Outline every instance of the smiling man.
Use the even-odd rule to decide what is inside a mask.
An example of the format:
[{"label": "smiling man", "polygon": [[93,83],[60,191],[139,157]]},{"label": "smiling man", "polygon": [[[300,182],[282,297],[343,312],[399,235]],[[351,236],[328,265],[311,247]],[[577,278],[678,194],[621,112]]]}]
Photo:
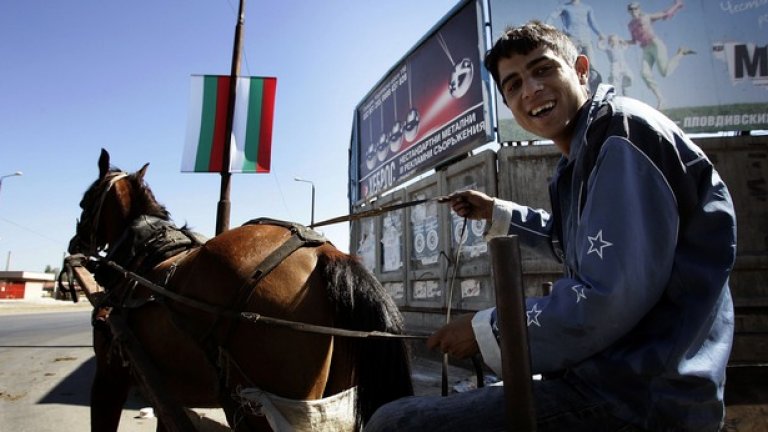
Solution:
[{"label": "smiling man", "polygon": [[[517,234],[522,244],[563,263],[564,275],[554,283],[550,296],[526,298],[526,311],[533,373],[545,373],[548,379],[533,382],[538,431],[718,431],[724,418],[723,392],[726,366],[733,338],[733,308],[727,282],[736,254],[735,216],[729,192],[705,154],[671,121],[656,110],[636,100],[616,96],[611,86],[601,86],[591,98],[587,88],[589,58],[578,54],[572,42],[554,27],[535,22],[506,30],[486,56],[485,65],[494,78],[506,104],[522,128],[553,141],[563,155],[550,182],[551,213],[466,190],[451,195],[450,204],[458,216],[489,221],[487,236]],[[502,387],[488,387],[447,397],[406,398],[381,407],[366,427],[366,431],[421,431],[499,431],[505,429],[504,397]],[[495,308],[460,317],[433,333],[427,346],[460,358],[481,353],[486,363],[497,372],[501,371]]]}]

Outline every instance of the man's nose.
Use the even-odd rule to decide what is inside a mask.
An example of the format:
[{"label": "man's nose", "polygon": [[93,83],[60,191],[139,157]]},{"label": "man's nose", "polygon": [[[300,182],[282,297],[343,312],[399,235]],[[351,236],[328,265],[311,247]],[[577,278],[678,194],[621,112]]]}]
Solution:
[{"label": "man's nose", "polygon": [[528,98],[532,97],[543,88],[541,81],[533,77],[528,77],[523,80],[523,97]]}]

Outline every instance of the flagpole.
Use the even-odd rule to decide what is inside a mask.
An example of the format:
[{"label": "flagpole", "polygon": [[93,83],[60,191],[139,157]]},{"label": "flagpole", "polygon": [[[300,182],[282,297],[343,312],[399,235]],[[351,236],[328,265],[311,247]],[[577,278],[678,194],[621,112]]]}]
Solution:
[{"label": "flagpole", "polygon": [[239,0],[238,20],[236,25],[229,88],[229,96],[225,139],[225,143],[221,173],[220,199],[217,206],[216,235],[220,234],[229,229],[230,207],[230,188],[231,174],[229,169],[230,161],[232,127],[233,122],[237,79],[239,75],[240,67],[240,56],[242,40],[242,28],[244,24],[244,14],[245,0]]}]

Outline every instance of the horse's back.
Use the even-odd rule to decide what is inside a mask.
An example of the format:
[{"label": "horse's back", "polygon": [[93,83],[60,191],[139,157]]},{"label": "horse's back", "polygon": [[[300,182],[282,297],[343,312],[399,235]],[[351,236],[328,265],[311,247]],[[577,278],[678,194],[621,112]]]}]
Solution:
[{"label": "horse's back", "polygon": [[[211,239],[177,263],[170,288],[185,296],[228,311],[257,313],[265,316],[325,326],[334,326],[334,310],[328,298],[322,272],[316,270],[320,255],[336,251],[331,245],[298,248],[283,259],[265,275],[261,266],[284,243],[291,237],[291,232],[283,227],[270,225],[246,225],[226,232]],[[232,360],[227,367],[243,374],[263,389],[289,398],[312,399],[322,397],[328,376],[332,346],[331,337],[217,316],[193,308],[181,306],[185,316],[194,317],[188,327],[196,334],[203,337],[207,331],[219,350]],[[173,266],[166,261],[165,266]]]}]

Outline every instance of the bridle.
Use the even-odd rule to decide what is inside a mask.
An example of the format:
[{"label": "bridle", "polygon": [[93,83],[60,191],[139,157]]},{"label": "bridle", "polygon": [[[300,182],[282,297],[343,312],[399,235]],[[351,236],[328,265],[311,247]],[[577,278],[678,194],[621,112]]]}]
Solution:
[{"label": "bridle", "polygon": [[108,182],[101,192],[98,198],[96,207],[92,209],[93,216],[89,218],[85,218],[77,224],[79,225],[88,223],[90,226],[90,232],[89,241],[87,247],[88,251],[85,251],[86,255],[94,255],[99,252],[99,248],[96,244],[96,237],[98,230],[102,208],[108,194],[118,181],[122,180],[129,175],[125,172],[115,172],[107,175],[105,178]]}]

